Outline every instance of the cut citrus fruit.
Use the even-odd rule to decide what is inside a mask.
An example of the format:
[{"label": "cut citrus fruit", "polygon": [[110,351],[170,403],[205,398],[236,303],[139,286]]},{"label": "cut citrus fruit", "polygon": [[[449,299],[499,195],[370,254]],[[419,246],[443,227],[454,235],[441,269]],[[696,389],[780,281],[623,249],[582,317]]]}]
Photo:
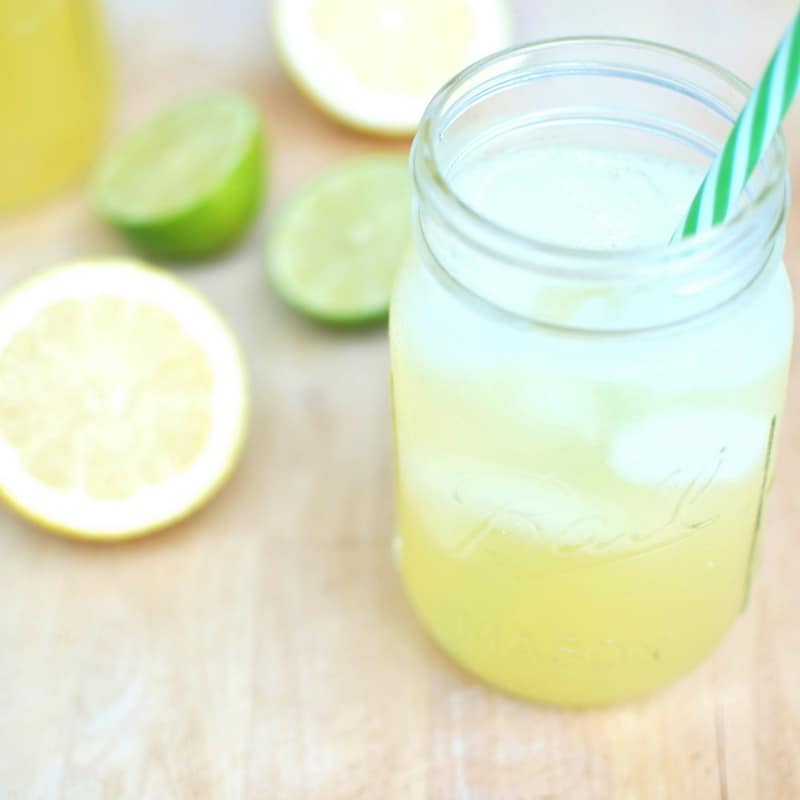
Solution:
[{"label": "cut citrus fruit", "polygon": [[23,516],[47,528],[81,538],[126,539],[166,526],[193,511],[217,490],[234,467],[243,441],[247,415],[247,384],[243,360],[234,337],[210,305],[183,282],[134,261],[119,259],[75,264],[49,271],[22,284],[0,301],[0,494]]},{"label": "cut citrus fruit", "polygon": [[202,257],[223,249],[241,234],[257,210],[262,192],[264,151],[263,132],[258,110],[246,97],[226,92],[185,101],[146,123],[120,142],[99,165],[93,184],[93,201],[98,213],[144,250],[157,255],[178,258]]},{"label": "cut citrus fruit", "polygon": [[379,320],[386,316],[394,277],[410,246],[411,193],[407,157],[394,155],[373,155],[351,160],[322,174],[303,187],[287,202],[275,222],[267,243],[266,257],[268,274],[278,294],[292,307],[315,319],[333,324],[356,324]]},{"label": "cut citrus fruit", "polygon": [[413,134],[426,105],[440,85],[469,63],[510,44],[510,15],[505,0],[276,0],[274,26],[277,50],[289,74],[314,104],[337,119],[356,128],[389,135]]}]

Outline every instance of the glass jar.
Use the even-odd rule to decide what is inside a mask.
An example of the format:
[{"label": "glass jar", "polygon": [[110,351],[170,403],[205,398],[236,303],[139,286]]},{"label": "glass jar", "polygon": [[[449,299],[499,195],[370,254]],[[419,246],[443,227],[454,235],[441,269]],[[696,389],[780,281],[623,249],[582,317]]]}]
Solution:
[{"label": "glass jar", "polygon": [[489,57],[456,77],[431,102],[419,130],[412,154],[416,254],[398,278],[392,304],[391,335],[398,513],[397,558],[409,595],[422,622],[440,645],[467,669],[516,695],[567,705],[603,704],[646,693],[691,668],[711,650],[747,603],[786,384],[792,337],[792,294],[781,258],[788,193],[783,140],[776,138],[729,222],[683,242],[669,242],[698,184],[730,128],[749,91],[741,80],[703,59],[664,46],[624,39],[590,38],[544,42]]},{"label": "glass jar", "polygon": [[99,144],[107,114],[109,75],[106,41],[97,0],[0,0],[0,213],[28,205],[62,187],[88,166]]}]

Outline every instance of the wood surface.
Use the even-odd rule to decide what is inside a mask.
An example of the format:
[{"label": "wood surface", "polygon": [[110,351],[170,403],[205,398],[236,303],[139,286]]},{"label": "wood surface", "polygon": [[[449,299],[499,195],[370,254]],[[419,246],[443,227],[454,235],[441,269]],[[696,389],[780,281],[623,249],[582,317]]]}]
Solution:
[{"label": "wood surface", "polygon": [[[765,556],[750,607],[714,655],[691,675],[645,701],[601,711],[567,712],[518,702],[479,684],[439,654],[414,620],[391,563],[392,499],[386,332],[340,335],[306,324],[275,302],[262,277],[261,248],[270,220],[266,212],[243,244],[222,260],[181,271],[220,307],[241,337],[251,364],[255,405],[249,444],[241,467],[220,497],[189,521],[150,539],[119,546],[95,546],[58,540],[0,510],[0,799],[5,800],[335,800],[350,798],[419,800],[650,799],[792,800],[800,797],[800,417],[800,370],[794,369],[776,484],[768,507]],[[214,84],[248,89],[264,109],[274,153],[270,210],[304,177],[346,155],[390,146],[349,132],[325,120],[298,95],[279,71],[269,45],[267,8],[261,0],[114,0],[109,7],[119,65],[118,131],[186,92]],[[656,38],[701,51],[753,80],[796,6],[791,0],[565,0],[516,3],[518,38],[604,32]],[[0,227],[0,291],[45,266],[84,254],[126,252],[125,245],[92,218],[80,187],[47,207]],[[800,239],[796,209],[789,224],[787,264],[797,274]],[[791,142],[800,132],[800,115],[795,110],[786,129]],[[791,149],[794,184],[800,184],[800,150]]]}]

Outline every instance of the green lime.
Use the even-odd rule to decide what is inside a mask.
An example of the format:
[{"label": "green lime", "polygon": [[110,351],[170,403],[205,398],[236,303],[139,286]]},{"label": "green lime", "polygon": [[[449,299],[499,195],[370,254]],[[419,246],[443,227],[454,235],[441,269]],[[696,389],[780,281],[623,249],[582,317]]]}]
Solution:
[{"label": "green lime", "polygon": [[275,221],[266,248],[267,272],[276,291],[291,307],[319,321],[336,324],[356,324],[376,321],[386,317],[394,277],[410,246],[411,192],[407,156],[381,154],[359,157],[325,172],[302,187],[289,199]]},{"label": "green lime", "polygon": [[232,93],[217,93],[184,101],[145,123],[119,143],[101,162],[93,182],[93,202],[99,214],[141,248],[155,255],[180,258],[202,257],[223,249],[241,234],[258,209],[263,185],[264,138],[258,109],[248,98]]}]

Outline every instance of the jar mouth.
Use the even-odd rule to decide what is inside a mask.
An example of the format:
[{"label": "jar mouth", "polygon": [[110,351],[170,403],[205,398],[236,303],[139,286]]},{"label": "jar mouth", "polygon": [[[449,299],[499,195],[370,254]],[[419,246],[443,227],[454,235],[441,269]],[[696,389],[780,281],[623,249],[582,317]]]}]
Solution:
[{"label": "jar mouth", "polygon": [[727,220],[691,237],[648,246],[608,250],[570,246],[530,236],[487,217],[465,201],[451,183],[437,153],[437,145],[458,110],[502,85],[512,72],[529,78],[602,73],[659,85],[699,102],[732,126],[740,110],[698,83],[638,64],[634,59],[609,61],[595,56],[583,62],[574,57],[560,65],[552,61],[541,67],[531,66],[509,70],[508,63],[567,48],[607,48],[616,50],[614,56],[636,53],[665,56],[696,68],[733,90],[744,103],[752,88],[746,82],[722,66],[688,51],[656,42],[627,37],[585,36],[548,39],[500,51],[472,64],[441,87],[425,110],[413,148],[412,173],[420,196],[428,196],[444,217],[459,220],[476,241],[501,238],[513,252],[518,266],[561,278],[617,281],[684,269],[701,250],[706,256],[734,248],[751,239],[761,211],[776,203],[780,209],[764,238],[772,239],[783,226],[788,202],[785,139],[779,130],[758,166],[763,175],[757,190],[746,196]]}]

